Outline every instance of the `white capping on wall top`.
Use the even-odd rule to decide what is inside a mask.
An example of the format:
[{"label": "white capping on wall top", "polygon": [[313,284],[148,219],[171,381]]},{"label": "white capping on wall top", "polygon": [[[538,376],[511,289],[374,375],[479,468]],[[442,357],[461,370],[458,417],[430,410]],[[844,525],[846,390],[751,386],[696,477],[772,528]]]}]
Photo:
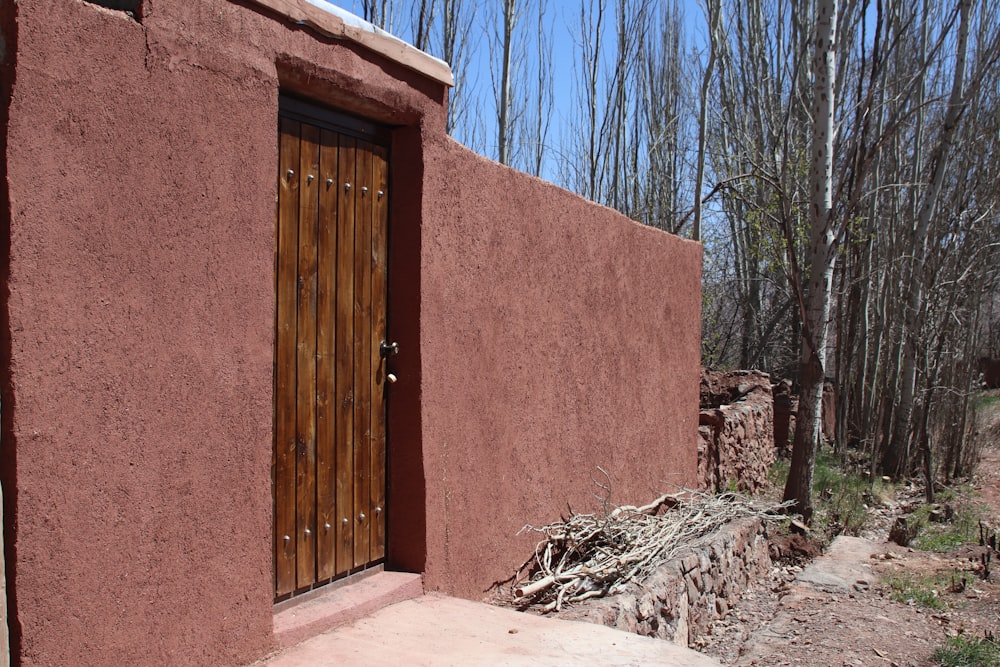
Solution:
[{"label": "white capping on wall top", "polygon": [[265,7],[297,24],[306,25],[326,36],[353,42],[420,74],[448,86],[454,86],[454,78],[450,65],[414,47],[343,9],[335,6],[326,0],[250,0],[255,4]]}]

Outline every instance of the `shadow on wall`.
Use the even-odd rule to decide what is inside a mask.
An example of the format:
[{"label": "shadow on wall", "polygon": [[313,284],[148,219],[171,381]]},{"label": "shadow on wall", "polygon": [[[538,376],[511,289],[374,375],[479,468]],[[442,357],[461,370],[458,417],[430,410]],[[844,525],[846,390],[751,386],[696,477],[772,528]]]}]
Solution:
[{"label": "shadow on wall", "polygon": [[[11,211],[6,170],[7,141],[6,130],[8,126],[9,108],[16,70],[14,55],[17,51],[17,28],[14,3],[0,3],[0,99],[0,150],[4,157],[3,169],[4,177],[0,179],[0,286],[0,357],[3,379],[0,388],[0,518],[16,516],[17,485],[16,480],[16,448],[12,425],[15,404],[13,388],[11,384],[11,336],[8,280],[10,268],[10,233]],[[15,655],[20,652],[20,624],[16,622],[16,600],[13,573],[16,557],[14,521],[2,521],[3,531],[0,535],[0,667],[9,666],[12,641]],[[15,622],[11,623],[9,609],[14,611]],[[7,572],[9,563],[11,572]]]}]

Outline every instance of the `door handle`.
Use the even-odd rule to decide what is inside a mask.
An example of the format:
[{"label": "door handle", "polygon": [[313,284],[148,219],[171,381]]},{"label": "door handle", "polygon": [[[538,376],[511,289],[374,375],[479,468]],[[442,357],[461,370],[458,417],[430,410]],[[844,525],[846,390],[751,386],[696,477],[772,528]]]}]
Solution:
[{"label": "door handle", "polygon": [[399,351],[399,345],[396,341],[390,344],[383,340],[380,344],[379,350],[381,358],[386,358],[398,355]]}]

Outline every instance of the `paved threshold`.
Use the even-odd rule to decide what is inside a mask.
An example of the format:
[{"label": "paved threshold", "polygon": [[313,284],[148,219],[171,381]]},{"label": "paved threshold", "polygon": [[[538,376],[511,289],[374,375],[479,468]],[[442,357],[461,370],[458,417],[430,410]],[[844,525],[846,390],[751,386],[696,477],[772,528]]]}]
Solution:
[{"label": "paved threshold", "polygon": [[275,667],[322,667],[338,665],[394,666],[570,666],[589,665],[628,666],[719,667],[720,663],[695,651],[663,641],[588,623],[540,617],[511,610],[436,594],[427,595],[388,606],[362,619],[314,637],[275,656],[265,664]]},{"label": "paved threshold", "polygon": [[274,617],[274,636],[279,649],[289,648],[319,634],[356,621],[382,608],[423,594],[422,577],[418,574],[399,572],[388,572],[379,570],[363,576],[356,576],[278,605]]}]

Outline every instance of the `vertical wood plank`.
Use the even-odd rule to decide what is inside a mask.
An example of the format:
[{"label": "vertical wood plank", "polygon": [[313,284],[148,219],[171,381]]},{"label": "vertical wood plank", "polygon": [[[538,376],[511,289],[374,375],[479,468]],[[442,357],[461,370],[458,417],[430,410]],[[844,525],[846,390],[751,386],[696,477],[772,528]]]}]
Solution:
[{"label": "vertical wood plank", "polygon": [[386,322],[387,296],[388,183],[387,152],[384,147],[374,146],[372,163],[374,191],[372,223],[371,264],[371,310],[372,314],[371,335],[371,427],[370,504],[373,513],[370,534],[370,557],[372,561],[384,558],[385,553],[386,405],[386,375],[389,365],[379,354],[379,345],[384,340],[388,342]]},{"label": "vertical wood plank", "polygon": [[336,360],[336,502],[338,515],[336,523],[336,572],[339,576],[353,568],[354,517],[353,512],[354,454],[353,447],[354,425],[354,276],[355,199],[358,189],[355,182],[355,139],[341,136],[340,142],[337,186],[339,190],[337,226],[337,249]]},{"label": "vertical wood plank", "polygon": [[274,480],[275,568],[275,595],[280,596],[293,592],[295,585],[296,550],[295,531],[296,511],[295,507],[296,371],[296,295],[298,236],[299,139],[300,123],[282,118],[279,123],[279,154],[276,259],[275,404]]},{"label": "vertical wood plank", "polygon": [[300,588],[311,585],[316,581],[316,329],[317,285],[317,227],[319,179],[319,127],[303,123],[301,127],[299,182],[299,207],[297,337],[296,456],[297,568],[296,584]]},{"label": "vertical wood plank", "polygon": [[370,535],[371,517],[370,496],[371,426],[370,421],[371,399],[371,260],[371,232],[372,200],[375,194],[372,179],[372,146],[359,140],[356,158],[356,177],[359,187],[356,203],[355,236],[355,286],[354,295],[355,337],[355,369],[354,488],[354,512],[356,528],[354,538],[354,567],[366,565],[370,559]]},{"label": "vertical wood plank", "polygon": [[337,134],[325,129],[321,131],[319,180],[319,223],[317,247],[318,258],[317,306],[316,445],[317,541],[317,577],[320,581],[332,578],[336,574],[335,563],[336,486],[335,412],[336,378],[336,304],[337,237],[338,153],[339,147]]},{"label": "vertical wood plank", "polygon": [[273,459],[275,506],[275,592],[280,597],[384,559],[386,515],[386,366],[379,354],[379,343],[386,338],[388,199],[388,149],[309,123],[282,117],[279,121],[279,189],[276,231],[275,438]]}]

